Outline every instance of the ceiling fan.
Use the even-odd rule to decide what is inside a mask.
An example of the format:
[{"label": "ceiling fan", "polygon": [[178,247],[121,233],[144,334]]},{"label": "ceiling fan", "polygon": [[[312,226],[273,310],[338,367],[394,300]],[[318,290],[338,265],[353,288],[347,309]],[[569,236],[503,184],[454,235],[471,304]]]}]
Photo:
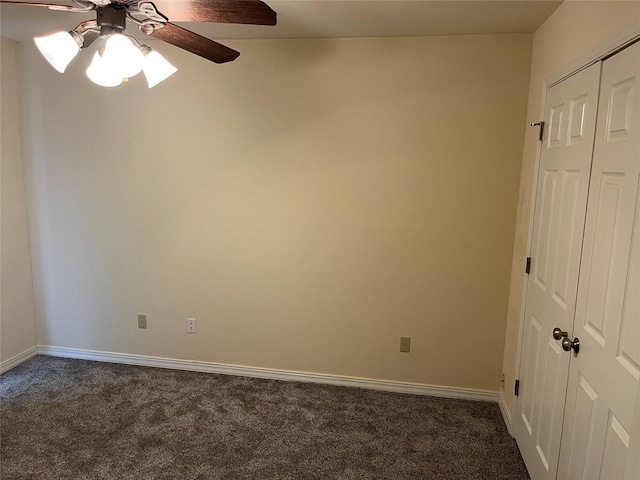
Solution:
[{"label": "ceiling fan", "polygon": [[149,89],[178,70],[147,45],[142,45],[134,38],[124,34],[127,20],[137,25],[141,32],[152,37],[169,43],[216,63],[223,63],[235,60],[239,56],[239,52],[177,25],[171,22],[195,22],[276,25],[276,12],[260,0],[157,0],[153,2],[145,0],[72,0],[72,5],[5,0],[0,0],[0,4],[6,4],[43,7],[53,10],[81,13],[95,12],[96,20],[86,20],[69,32],[58,32],[34,39],[37,47],[53,67],[62,73],[80,50],[96,44],[97,50],[87,71],[87,76],[96,83],[103,86],[115,86],[142,71],[146,74]]}]

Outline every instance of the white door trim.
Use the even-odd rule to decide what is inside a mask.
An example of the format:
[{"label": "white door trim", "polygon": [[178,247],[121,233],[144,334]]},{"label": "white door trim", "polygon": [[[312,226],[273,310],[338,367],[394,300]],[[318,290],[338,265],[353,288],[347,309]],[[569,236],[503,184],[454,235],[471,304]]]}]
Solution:
[{"label": "white door trim", "polygon": [[[572,61],[564,68],[551,75],[542,83],[542,97],[539,119],[544,117],[548,89],[565,79],[587,68],[591,65],[609,56],[621,48],[636,41],[640,40],[640,19],[631,24],[621,32],[593,47],[585,54]],[[519,379],[521,375],[521,358],[523,349],[526,296],[529,280],[528,276],[524,271],[525,259],[515,259],[522,262],[522,274],[524,278],[522,290],[519,321],[518,340],[516,355],[515,378]],[[534,169],[533,184],[530,200],[530,207],[526,253],[526,257],[531,257],[531,249],[535,208],[538,174],[540,163],[542,148],[541,142],[538,142]],[[510,386],[506,386],[505,390],[513,395],[512,414],[517,414],[519,405],[519,397],[514,395]],[[516,422],[510,418],[507,426],[511,435],[515,437],[516,431]]]}]

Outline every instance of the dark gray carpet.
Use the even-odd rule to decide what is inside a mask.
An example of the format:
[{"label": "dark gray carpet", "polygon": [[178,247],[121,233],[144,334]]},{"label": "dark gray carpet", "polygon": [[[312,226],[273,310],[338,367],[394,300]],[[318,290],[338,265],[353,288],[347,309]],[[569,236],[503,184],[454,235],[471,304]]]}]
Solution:
[{"label": "dark gray carpet", "polygon": [[225,479],[448,479],[529,479],[515,442],[508,434],[496,404],[390,393],[343,387],[256,379],[37,356],[0,377],[0,476],[2,480],[25,479]]}]

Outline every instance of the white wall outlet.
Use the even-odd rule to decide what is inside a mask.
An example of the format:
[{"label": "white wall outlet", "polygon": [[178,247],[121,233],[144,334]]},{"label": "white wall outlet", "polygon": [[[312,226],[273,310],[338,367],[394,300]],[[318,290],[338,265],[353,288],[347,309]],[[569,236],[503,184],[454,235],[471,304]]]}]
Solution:
[{"label": "white wall outlet", "polygon": [[187,333],[194,334],[196,333],[196,319],[194,318],[187,318]]},{"label": "white wall outlet", "polygon": [[146,329],[147,327],[147,316],[144,314],[138,314],[138,328],[142,329]]},{"label": "white wall outlet", "polygon": [[400,340],[400,352],[407,353],[411,352],[410,351],[410,347],[411,339],[410,337],[401,337]]}]

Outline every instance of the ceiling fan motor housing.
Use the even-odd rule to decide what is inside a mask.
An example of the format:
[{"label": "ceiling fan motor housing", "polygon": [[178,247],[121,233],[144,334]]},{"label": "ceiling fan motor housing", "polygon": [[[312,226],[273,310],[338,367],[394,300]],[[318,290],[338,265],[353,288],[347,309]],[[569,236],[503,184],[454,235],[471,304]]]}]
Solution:
[{"label": "ceiling fan motor housing", "polygon": [[97,7],[97,23],[101,31],[101,36],[108,35],[114,33],[123,33],[126,27],[126,14],[124,9],[119,8],[112,6],[118,4],[111,4],[110,6],[102,7]]}]

